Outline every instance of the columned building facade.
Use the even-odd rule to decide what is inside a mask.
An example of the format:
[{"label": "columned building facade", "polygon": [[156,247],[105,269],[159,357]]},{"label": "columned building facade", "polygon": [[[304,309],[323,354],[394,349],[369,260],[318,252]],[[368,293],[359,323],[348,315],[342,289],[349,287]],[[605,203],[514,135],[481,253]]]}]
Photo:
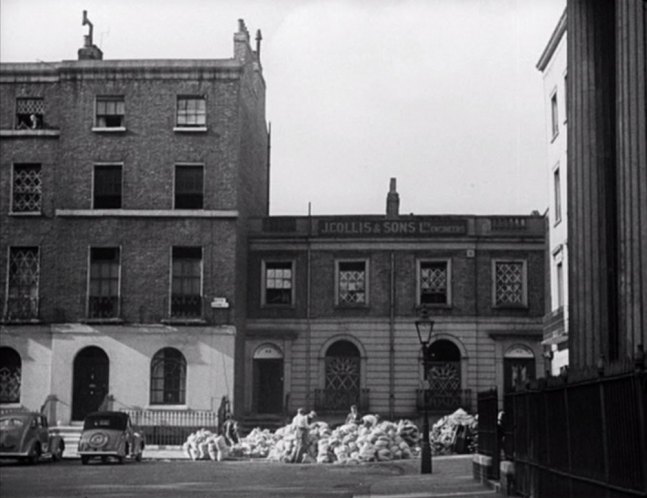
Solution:
[{"label": "columned building facade", "polygon": [[570,364],[575,367],[594,366],[601,362],[631,360],[640,345],[647,344],[647,188],[647,108],[646,79],[647,2],[640,0],[595,1],[569,0],[567,8],[568,54],[568,141],[569,283],[569,316]]}]

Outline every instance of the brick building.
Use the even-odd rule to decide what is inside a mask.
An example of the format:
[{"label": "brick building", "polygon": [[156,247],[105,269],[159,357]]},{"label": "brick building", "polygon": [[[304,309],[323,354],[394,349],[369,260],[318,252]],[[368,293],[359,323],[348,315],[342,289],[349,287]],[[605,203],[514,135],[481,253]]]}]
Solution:
[{"label": "brick building", "polygon": [[445,413],[460,406],[475,408],[476,392],[495,386],[502,390],[542,372],[542,320],[544,309],[545,220],[543,216],[431,216],[399,215],[399,200],[393,179],[387,199],[387,215],[364,216],[268,217],[250,220],[247,319],[246,325],[244,411],[252,417],[293,410],[302,405],[328,417],[346,413],[351,403],[357,403],[362,411],[368,410],[392,417],[414,415],[422,403],[423,373],[420,363],[420,348],[414,322],[421,307],[427,306],[435,323],[429,383],[434,392],[433,409]]},{"label": "brick building", "polygon": [[239,329],[245,315],[244,288],[237,283],[246,276],[246,228],[248,216],[262,216],[268,213],[268,136],[265,118],[265,85],[259,58],[260,32],[253,51],[245,24],[240,20],[232,58],[191,60],[106,60],[92,41],[92,25],[76,61],[1,64],[0,69],[0,248],[1,356],[0,403],[5,407],[37,409],[45,404],[58,421],[78,420],[111,397],[116,408],[216,410],[223,396],[234,397],[235,363],[244,348]]}]

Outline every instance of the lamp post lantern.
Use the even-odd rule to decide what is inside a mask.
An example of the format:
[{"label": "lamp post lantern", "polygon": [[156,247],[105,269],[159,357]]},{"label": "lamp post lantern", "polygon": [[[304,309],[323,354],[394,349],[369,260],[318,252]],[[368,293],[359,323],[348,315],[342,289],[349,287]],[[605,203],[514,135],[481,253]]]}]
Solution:
[{"label": "lamp post lantern", "polygon": [[422,308],[419,319],[415,321],[416,329],[422,352],[422,360],[424,376],[424,384],[423,397],[424,413],[421,450],[421,474],[428,474],[432,473],[432,457],[429,436],[429,424],[428,407],[430,391],[429,388],[428,376],[429,358],[431,338],[434,322],[429,318],[427,308]]}]

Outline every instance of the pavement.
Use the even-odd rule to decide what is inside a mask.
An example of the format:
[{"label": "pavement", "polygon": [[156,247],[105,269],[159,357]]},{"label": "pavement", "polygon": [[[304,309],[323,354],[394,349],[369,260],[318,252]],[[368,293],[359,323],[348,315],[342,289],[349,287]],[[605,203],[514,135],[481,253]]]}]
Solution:
[{"label": "pavement", "polygon": [[[472,455],[458,455],[454,456],[439,456],[433,457],[433,468],[431,474],[420,475],[420,459],[397,461],[403,471],[401,475],[380,479],[371,484],[367,494],[355,495],[356,498],[497,498],[497,491],[491,486],[487,486],[475,480],[472,474]],[[167,460],[190,460],[179,446],[151,446],[146,447],[144,451],[144,459]]]}]

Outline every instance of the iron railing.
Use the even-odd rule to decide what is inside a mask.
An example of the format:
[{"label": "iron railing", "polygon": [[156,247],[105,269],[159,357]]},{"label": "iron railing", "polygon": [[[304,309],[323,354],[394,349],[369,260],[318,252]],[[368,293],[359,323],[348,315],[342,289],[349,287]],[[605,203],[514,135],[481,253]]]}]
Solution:
[{"label": "iron railing", "polygon": [[472,406],[472,392],[470,389],[458,390],[451,392],[436,393],[432,390],[416,389],[416,406],[418,411],[424,410],[425,406],[425,402],[430,413],[443,413],[452,412],[460,408],[470,413]]},{"label": "iron railing", "polygon": [[186,441],[189,435],[200,429],[205,429],[215,433],[218,431],[218,416],[216,412],[205,410],[149,410],[121,409],[121,411],[129,413],[132,423],[144,434],[146,445],[181,445]]},{"label": "iron railing", "polygon": [[497,389],[495,388],[490,390],[478,393],[477,397],[478,409],[478,450],[479,454],[487,455],[492,459],[489,478],[499,479],[500,447],[500,429],[498,423],[498,396]]},{"label": "iron railing", "polygon": [[347,412],[352,404],[357,405],[360,412],[365,413],[369,410],[369,389],[315,389],[315,410],[322,413],[333,412]]},{"label": "iron railing", "polygon": [[612,375],[598,375],[588,378],[573,379],[573,371],[569,372],[568,377],[552,377],[532,386],[526,391],[506,393],[505,404],[512,420],[514,441],[513,446],[516,491],[523,496],[576,498],[586,496],[622,497],[647,496],[647,374],[642,370]]},{"label": "iron railing", "polygon": [[37,320],[39,317],[39,301],[38,297],[24,296],[14,297],[16,296],[8,296],[6,302],[6,306],[5,319],[8,321]]},{"label": "iron railing", "polygon": [[89,299],[88,314],[89,318],[105,319],[108,318],[115,318],[119,317],[119,296],[90,296]]},{"label": "iron railing", "polygon": [[203,298],[199,295],[194,295],[172,294],[171,299],[171,317],[174,318],[190,319],[201,318],[203,315]]}]

